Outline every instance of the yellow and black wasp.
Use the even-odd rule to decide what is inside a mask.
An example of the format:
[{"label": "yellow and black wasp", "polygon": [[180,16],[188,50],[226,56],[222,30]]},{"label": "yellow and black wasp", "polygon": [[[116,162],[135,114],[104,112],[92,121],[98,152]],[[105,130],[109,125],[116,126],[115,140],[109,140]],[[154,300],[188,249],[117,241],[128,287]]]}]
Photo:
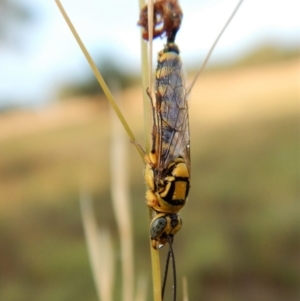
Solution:
[{"label": "yellow and black wasp", "polygon": [[[174,292],[174,301],[176,297],[176,277],[174,257],[172,246],[174,236],[180,229],[182,225],[182,220],[178,213],[185,204],[187,199],[190,187],[190,143],[188,109],[185,85],[182,73],[182,63],[179,54],[179,49],[174,41],[182,19],[182,12],[177,0],[162,0],[154,2],[153,27],[153,37],[165,35],[167,39],[167,43],[159,53],[155,78],[155,98],[148,92],[152,106],[152,144],[150,153],[145,155],[146,166],[145,173],[145,178],[148,189],[146,193],[147,205],[155,211],[155,215],[150,224],[150,235],[153,248],[158,249],[168,242],[170,247],[167,259],[165,275],[163,283],[162,296],[163,296],[170,257],[173,262]],[[144,28],[143,39],[149,40],[147,5],[142,10],[138,24]]]},{"label": "yellow and black wasp", "polygon": [[178,47],[172,42],[168,42],[164,48],[159,54],[158,63],[156,71],[155,98],[155,104],[151,97],[153,117],[152,144],[150,153],[146,158],[147,163],[145,173],[146,182],[149,188],[146,194],[147,205],[158,213],[150,225],[152,244],[154,248],[164,245],[168,239],[172,237],[180,228],[182,223],[181,219],[177,214],[185,204],[189,192],[190,184],[190,148],[187,100],[185,96],[185,89],[181,69],[181,62]]},{"label": "yellow and black wasp", "polygon": [[[151,224],[150,229],[153,247],[157,248],[165,244],[169,236],[172,237],[180,228],[182,223],[181,218],[176,215],[185,204],[188,194],[190,186],[190,142],[188,112],[188,106],[185,86],[182,74],[182,63],[179,54],[179,47],[174,43],[176,34],[179,28],[182,17],[182,12],[177,1],[171,0],[162,0],[154,2],[154,37],[165,35],[167,36],[167,43],[162,51],[159,52],[158,61],[155,77],[155,98],[154,100],[148,91],[152,106],[152,116],[153,120],[152,135],[152,146],[149,154],[145,156],[146,165],[145,174],[146,183],[149,188],[146,194],[147,205],[153,209],[157,214],[154,218]],[[144,27],[143,37],[148,40],[148,30],[147,5],[142,10],[138,24]],[[162,25],[160,29],[156,29],[157,25]]]},{"label": "yellow and black wasp", "polygon": [[[152,135],[152,146],[149,154],[145,156],[146,165],[145,174],[146,183],[149,188],[146,194],[147,205],[153,209],[157,214],[154,218],[151,224],[150,229],[153,247],[157,248],[165,244],[168,239],[168,236],[172,237],[180,228],[182,223],[181,219],[177,214],[185,204],[189,192],[190,184],[190,143],[188,109],[185,86],[182,74],[182,65],[179,53],[179,48],[174,42],[176,34],[180,26],[177,20],[182,20],[182,12],[177,1],[173,1],[162,0],[154,3],[154,37],[166,34],[167,38],[167,43],[162,51],[159,52],[155,80],[155,100],[147,91],[152,103],[152,116],[153,120]],[[143,38],[148,39],[146,12],[146,7],[141,11],[141,18],[138,24],[144,27]],[[162,29],[156,30],[155,26],[168,19],[168,25],[163,24]],[[173,26],[170,19],[174,19]]]}]

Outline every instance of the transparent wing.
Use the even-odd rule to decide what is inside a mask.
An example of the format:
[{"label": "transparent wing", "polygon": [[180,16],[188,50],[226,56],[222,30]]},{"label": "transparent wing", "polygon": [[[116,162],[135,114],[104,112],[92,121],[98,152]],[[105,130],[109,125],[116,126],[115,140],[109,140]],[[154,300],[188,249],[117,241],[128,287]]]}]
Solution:
[{"label": "transparent wing", "polygon": [[188,106],[182,73],[182,65],[179,55],[173,52],[167,52],[159,60],[159,61],[156,73],[156,104],[157,136],[157,149],[156,151],[158,155],[158,171],[162,171],[166,169],[169,163],[180,156],[185,160],[185,161],[190,171],[190,140],[189,129]]}]

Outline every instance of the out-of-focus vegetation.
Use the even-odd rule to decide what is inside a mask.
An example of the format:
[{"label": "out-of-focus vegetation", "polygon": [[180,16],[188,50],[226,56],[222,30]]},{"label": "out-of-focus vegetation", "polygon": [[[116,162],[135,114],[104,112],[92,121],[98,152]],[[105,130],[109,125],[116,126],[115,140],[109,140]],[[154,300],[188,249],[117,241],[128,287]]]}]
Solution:
[{"label": "out-of-focus vegetation", "polygon": [[289,49],[279,48],[278,46],[265,44],[267,45],[262,46],[255,49],[243,57],[237,60],[233,65],[235,67],[240,66],[242,67],[252,65],[264,64],[273,63],[279,61],[293,59],[300,56],[300,50],[299,48],[295,48]]},{"label": "out-of-focus vegetation", "polygon": [[[103,77],[105,81],[111,89],[125,89],[136,85],[140,83],[140,77],[136,74],[126,72],[119,67],[112,58],[108,57],[103,57],[98,65],[98,69],[100,70]],[[104,95],[104,94],[95,76],[91,75],[92,77],[86,78],[79,82],[69,84],[61,88],[60,95],[62,99],[67,99],[71,96],[79,96]]]},{"label": "out-of-focus vegetation", "polygon": [[[243,68],[249,66],[274,63],[280,61],[296,59],[300,54],[300,49],[284,49],[274,45],[265,44],[260,46],[242,57],[233,62],[226,63],[209,66],[206,72],[232,69],[239,68]],[[113,88],[116,83],[119,89],[125,89],[140,84],[140,76],[134,73],[130,70],[131,74],[121,69],[119,65],[110,57],[104,57],[99,59],[98,68],[107,84]],[[86,77],[79,81],[70,83],[64,86],[60,90],[60,97],[63,99],[69,99],[69,97],[81,95],[81,96],[104,95],[102,90],[94,76],[92,75],[86,79]],[[188,69],[188,74],[194,74],[198,71],[197,66],[201,66],[201,61]]]},{"label": "out-of-focus vegetation", "polygon": [[[271,44],[267,44],[258,45],[258,47],[251,50],[247,53],[233,61],[228,61],[220,63],[212,64],[208,64],[205,72],[211,72],[218,71],[226,69],[226,70],[230,69],[243,68],[251,66],[258,65],[272,64],[281,61],[292,60],[300,56],[300,48],[284,48],[277,45]],[[194,74],[198,72],[197,66],[201,64],[200,60],[197,64],[193,64],[189,69],[189,74]]]},{"label": "out-of-focus vegetation", "polygon": [[[220,301],[227,300],[295,301],[299,299],[300,253],[299,153],[300,149],[299,132],[299,58],[250,67],[225,70],[204,74],[195,87],[191,97],[191,111],[192,187],[188,202],[182,213],[184,221],[183,228],[176,236],[174,244],[179,284],[183,276],[187,276],[190,300]],[[62,102],[42,111],[7,112],[0,115],[0,267],[0,300],[12,301],[31,300],[97,300],[88,259],[80,216],[78,199],[81,186],[90,191],[94,199],[97,217],[100,224],[110,228],[114,236],[115,247],[118,251],[118,238],[109,193],[110,128],[108,115],[108,105],[103,101],[89,97],[89,101]],[[148,233],[148,221],[144,198],[143,163],[132,145],[130,149],[128,176],[131,182],[136,268],[138,275],[147,275],[151,279]],[[143,144],[143,118],[141,88],[132,88],[121,92],[124,100],[124,113],[139,141]],[[121,286],[117,279],[115,300],[119,300]]]}]

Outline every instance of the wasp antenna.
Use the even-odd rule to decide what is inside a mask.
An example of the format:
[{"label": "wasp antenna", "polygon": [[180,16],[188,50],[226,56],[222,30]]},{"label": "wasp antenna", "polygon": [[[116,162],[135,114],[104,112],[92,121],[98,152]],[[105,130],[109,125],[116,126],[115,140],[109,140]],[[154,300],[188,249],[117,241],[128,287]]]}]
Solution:
[{"label": "wasp antenna", "polygon": [[166,285],[168,271],[170,258],[171,257],[171,253],[170,249],[169,249],[166,261],[164,276],[163,282],[162,285],[162,301],[164,298],[164,293]]},{"label": "wasp antenna", "polygon": [[162,287],[162,301],[164,298],[164,293],[166,285],[168,271],[170,259],[171,261],[172,259],[173,280],[173,301],[176,301],[177,285],[176,273],[176,269],[175,258],[172,246],[173,241],[173,237],[168,235],[167,240],[169,244],[169,249],[167,257],[166,262],[164,277]]},{"label": "wasp antenna", "polygon": [[172,246],[173,240],[173,239],[169,241],[169,252],[171,253],[171,257],[170,255],[172,261],[173,275],[173,301],[176,301],[177,284],[176,273],[176,269],[175,258]]},{"label": "wasp antenna", "polygon": [[237,11],[241,5],[243,1],[244,0],[240,0],[236,6],[232,13],[225,24],[217,37],[212,45],[203,62],[200,68],[189,87],[188,87],[186,91],[187,95],[189,95],[199,76],[202,72],[206,65],[215,47],[222,35],[233,18]]}]

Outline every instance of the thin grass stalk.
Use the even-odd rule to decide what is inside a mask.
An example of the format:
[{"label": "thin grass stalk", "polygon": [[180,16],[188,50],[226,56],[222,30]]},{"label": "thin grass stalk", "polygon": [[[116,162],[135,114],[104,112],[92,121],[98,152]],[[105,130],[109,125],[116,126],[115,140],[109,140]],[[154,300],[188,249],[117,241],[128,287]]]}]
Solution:
[{"label": "thin grass stalk", "polygon": [[210,48],[199,70],[196,74],[192,82],[188,88],[187,89],[187,95],[189,95],[198,78],[206,66],[209,59],[219,40],[223,34],[233,18],[241,5],[243,1],[244,0],[240,0],[234,9],[232,13],[224,25],[214,42]]},{"label": "thin grass stalk", "polygon": [[182,282],[183,299],[183,301],[188,301],[188,291],[187,278],[185,277],[183,277]]},{"label": "thin grass stalk", "polygon": [[[151,117],[151,108],[149,98],[146,92],[146,88],[148,87],[149,81],[149,74],[148,55],[147,44],[141,37],[140,41],[141,49],[141,56],[142,76],[143,98],[144,118],[144,122],[145,144],[145,149],[146,153],[149,153],[150,149],[150,143],[151,139],[150,136],[151,131],[150,126],[152,118]],[[140,11],[145,4],[145,0],[139,0],[139,7]],[[143,29],[141,27],[140,32],[140,36],[142,36]]]},{"label": "thin grass stalk", "polygon": [[139,276],[137,279],[137,288],[135,297],[134,301],[146,301],[147,299],[147,277],[144,276],[144,277]]},{"label": "thin grass stalk", "polygon": [[113,295],[114,273],[115,269],[114,264],[114,255],[111,235],[107,229],[99,229],[93,211],[92,201],[88,195],[82,192],[80,196],[80,204],[84,230],[90,262],[93,276],[99,301],[113,301]]},{"label": "thin grass stalk", "polygon": [[[128,143],[124,137],[121,124],[119,122],[117,117],[111,109],[110,112],[112,133],[111,154],[111,192],[113,207],[118,229],[120,239],[121,253],[122,283],[122,301],[132,301],[133,299],[134,284],[133,243],[132,219],[129,193],[128,162]],[[117,97],[116,99],[120,106],[121,98]]]},{"label": "thin grass stalk", "polygon": [[[101,74],[97,68],[91,57],[86,49],[73,25],[59,0],[55,0],[55,1],[63,16],[70,29],[91,67],[93,71],[96,78],[104,92],[112,107],[117,115],[128,135],[131,141],[136,141],[134,136],[126,121],[116,103]],[[161,301],[161,283],[160,268],[159,253],[156,249],[155,251],[150,245],[150,249],[152,261],[153,283],[154,301]],[[147,74],[152,74],[151,67],[147,59],[147,54],[146,47],[142,45],[142,52],[143,86],[145,91],[146,89],[145,82],[148,83],[151,76],[147,76]],[[145,118],[146,124],[149,124],[150,117],[150,111],[149,100],[147,95],[144,91],[143,97],[144,101],[145,114]],[[144,153],[137,144],[134,144],[137,150],[142,158],[144,157]],[[146,141],[146,152],[149,152],[150,148],[150,143]],[[149,220],[152,221],[152,211],[153,210],[149,209]],[[152,18],[149,23],[150,28],[149,32],[153,31],[152,30]],[[146,133],[150,133],[148,125],[146,127],[147,130]],[[143,5],[142,0],[140,0],[140,9]],[[150,141],[150,138],[145,140]],[[150,67],[150,70],[146,69]],[[155,97],[153,92],[153,97]],[[150,52],[152,53],[152,49]],[[153,86],[151,83],[151,87]]]},{"label": "thin grass stalk", "polygon": [[[152,70],[152,51],[153,29],[153,0],[148,0],[148,19],[149,43],[146,43],[141,37],[142,60],[143,88],[144,92],[149,87],[151,96],[155,98],[154,90]],[[150,246],[151,262],[152,270],[153,292],[153,301],[161,301],[161,275],[160,262],[159,251],[154,249],[151,244],[151,239],[150,242]],[[149,129],[149,125],[152,121],[151,114],[152,107],[151,109],[149,97],[146,93],[143,93],[144,110],[145,118],[145,130],[147,138],[146,147],[146,153],[150,153],[150,142],[151,130]],[[149,225],[152,220],[153,216],[153,210],[148,207]],[[140,12],[145,3],[145,1],[140,0],[139,4]],[[148,45],[148,51],[146,46],[143,45]],[[144,82],[144,78],[147,79]]]},{"label": "thin grass stalk", "polygon": [[[121,112],[116,103],[112,95],[101,74],[97,68],[94,62],[83,43],[80,38],[76,30],[59,0],[55,0],[56,3],[64,18],[70,29],[78,44],[85,56],[95,76],[103,91],[122,124],[129,137],[131,141],[136,141],[134,136],[130,128]],[[142,158],[144,157],[144,155],[142,151],[138,146],[139,145],[135,144],[134,145]]]},{"label": "thin grass stalk", "polygon": [[[152,66],[153,54],[153,21],[154,7],[153,0],[149,0],[148,3],[148,11],[147,9],[148,17],[148,30],[149,34],[148,49],[148,74],[149,72],[148,77],[149,81],[148,86],[150,90],[150,94],[153,100],[154,99],[155,99],[154,89],[153,80]],[[156,106],[156,101],[155,104]]]}]

